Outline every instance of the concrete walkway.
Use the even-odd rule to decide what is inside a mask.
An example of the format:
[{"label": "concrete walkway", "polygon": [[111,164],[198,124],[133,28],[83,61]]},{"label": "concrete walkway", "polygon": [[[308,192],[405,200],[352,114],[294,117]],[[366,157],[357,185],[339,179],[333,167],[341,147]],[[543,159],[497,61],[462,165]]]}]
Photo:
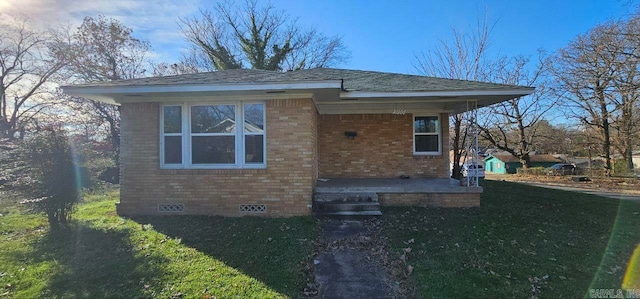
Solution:
[{"label": "concrete walkway", "polygon": [[328,219],[324,219],[321,224],[322,228],[322,248],[314,261],[315,267],[315,278],[318,285],[318,294],[320,298],[383,298],[398,297],[394,294],[398,291],[394,287],[385,268],[371,251],[376,249],[376,245],[372,244],[376,238],[368,227],[366,221],[343,221]]},{"label": "concrete walkway", "polygon": [[540,182],[513,181],[515,182],[528,185],[566,191],[578,192],[582,193],[595,195],[605,197],[626,200],[635,200],[640,201],[640,194],[634,193],[627,193],[612,191],[607,191],[591,189],[560,185],[556,184],[549,184]]}]

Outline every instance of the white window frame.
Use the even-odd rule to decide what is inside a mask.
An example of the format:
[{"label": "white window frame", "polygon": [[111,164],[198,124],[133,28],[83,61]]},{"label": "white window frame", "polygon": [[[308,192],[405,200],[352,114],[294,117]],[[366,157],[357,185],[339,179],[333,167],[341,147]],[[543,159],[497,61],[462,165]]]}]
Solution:
[{"label": "white window frame", "polygon": [[[183,168],[185,161],[185,130],[184,132],[185,116],[184,105],[178,104],[168,104],[160,106],[160,156],[161,166],[164,168]],[[165,137],[169,136],[180,136],[182,143],[181,151],[182,155],[180,164],[176,163],[165,164],[165,147],[164,145],[165,141]],[[180,133],[164,133],[164,107],[181,107],[181,129]]]},{"label": "white window frame", "polygon": [[[413,142],[413,154],[417,156],[427,156],[442,155],[442,123],[440,114],[424,115],[420,115],[413,115],[412,118]],[[438,124],[435,133],[416,133],[415,120],[418,117],[437,117]],[[416,136],[426,136],[424,135],[431,136],[438,135],[438,151],[416,151]]]},{"label": "white window frame", "polygon": [[[267,137],[266,110],[266,102],[262,101],[217,101],[214,102],[174,103],[161,104],[160,111],[160,169],[265,169],[267,166],[267,158],[266,141]],[[191,133],[191,107],[196,106],[210,106],[213,105],[235,105],[235,116],[236,128],[235,133]],[[192,143],[191,141],[193,136],[235,136],[235,164],[192,164]],[[259,104],[263,105],[263,129],[261,133],[244,133],[244,107],[248,104]],[[245,147],[244,140],[245,135],[263,135],[263,163],[246,163]],[[182,164],[167,164],[164,160],[164,136],[182,136]],[[182,116],[182,133],[164,133],[164,107],[168,106],[181,106]],[[237,124],[242,124],[239,128]]]},{"label": "white window frame", "polygon": [[[245,101],[240,103],[242,107],[242,128],[241,126],[242,134],[242,140],[240,146],[242,146],[242,156],[240,160],[242,164],[242,168],[257,168],[254,166],[259,166],[266,167],[266,104],[263,102],[257,102]],[[245,114],[245,106],[253,104],[263,104],[263,127],[262,132],[244,132],[245,120],[244,122]],[[263,163],[247,163],[245,150],[246,148],[245,140],[245,136],[262,136],[263,146]]]}]

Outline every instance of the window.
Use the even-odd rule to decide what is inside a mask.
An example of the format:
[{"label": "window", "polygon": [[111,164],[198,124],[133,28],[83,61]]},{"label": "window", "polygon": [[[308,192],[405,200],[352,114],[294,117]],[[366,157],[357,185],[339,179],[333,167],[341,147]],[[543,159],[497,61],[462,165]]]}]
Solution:
[{"label": "window", "polygon": [[[234,102],[221,104],[165,105],[162,109],[161,120],[162,133],[161,144],[161,168],[265,168],[265,111],[263,103],[250,103]],[[239,128],[236,124],[243,124]]]},{"label": "window", "polygon": [[414,119],[414,154],[419,155],[436,155],[441,154],[440,120],[439,116],[416,116]]},{"label": "window", "polygon": [[182,164],[182,106],[165,106],[163,109],[163,117],[164,121],[163,128],[163,136],[162,141],[164,144],[164,153],[163,158],[165,164]]}]

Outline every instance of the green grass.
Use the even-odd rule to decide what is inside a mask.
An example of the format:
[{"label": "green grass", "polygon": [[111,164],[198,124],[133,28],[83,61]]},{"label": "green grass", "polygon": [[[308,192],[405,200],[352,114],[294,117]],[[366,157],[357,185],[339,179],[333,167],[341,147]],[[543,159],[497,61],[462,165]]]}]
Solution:
[{"label": "green grass", "polygon": [[384,231],[389,238],[392,254],[398,256],[403,248],[412,247],[407,263],[415,268],[409,280],[418,297],[546,297],[587,297],[591,288],[621,288],[625,273],[629,273],[625,282],[627,289],[637,284],[640,256],[630,263],[633,252],[640,242],[640,203],[528,186],[504,182],[485,181],[481,207],[472,209],[385,208],[383,212]]},{"label": "green grass", "polygon": [[[89,195],[77,210],[70,228],[50,232],[44,216],[25,213],[14,204],[0,204],[0,297],[30,298],[91,297],[137,298],[142,297],[220,297],[298,297],[306,282],[305,268],[314,250],[314,241],[318,232],[314,221],[307,217],[280,219],[185,216],[148,217],[131,220],[118,217],[114,208],[118,193]],[[415,268],[409,280],[419,297],[580,297],[590,294],[589,288],[640,289],[640,203],[527,186],[512,183],[485,181],[481,208],[470,209],[384,208],[384,232],[389,237],[392,254],[399,257],[402,249],[411,247],[407,263]]]},{"label": "green grass", "polygon": [[33,298],[88,297],[92,298],[181,297],[217,297],[221,298],[238,297],[272,298],[277,297],[297,297],[306,283],[305,266],[313,251],[313,243],[317,234],[315,222],[310,218],[268,219],[252,217],[233,218],[189,216],[151,217],[129,220],[118,217],[115,213],[116,193],[90,196],[77,210],[71,228],[53,231],[47,230],[45,217],[24,213],[13,207],[4,207],[0,219],[0,297]]}]

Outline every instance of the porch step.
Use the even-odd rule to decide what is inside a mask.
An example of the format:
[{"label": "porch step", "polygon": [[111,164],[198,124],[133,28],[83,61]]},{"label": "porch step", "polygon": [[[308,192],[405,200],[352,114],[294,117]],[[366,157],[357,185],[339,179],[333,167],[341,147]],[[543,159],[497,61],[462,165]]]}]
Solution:
[{"label": "porch step", "polygon": [[362,211],[356,212],[344,211],[339,212],[323,213],[315,213],[315,217],[323,217],[340,219],[345,220],[353,220],[357,219],[368,218],[382,215],[382,211]]},{"label": "porch step", "polygon": [[331,203],[329,202],[338,203],[346,203],[369,202],[378,202],[378,197],[377,193],[367,192],[342,192],[338,193],[330,192],[316,192],[313,199],[314,203],[318,202]]},{"label": "porch step", "polygon": [[348,203],[337,203],[333,202],[329,203],[323,202],[317,202],[313,204],[313,209],[315,213],[336,212],[349,212],[372,211],[380,211],[380,204],[377,202],[370,202]]},{"label": "porch step", "polygon": [[327,193],[323,192],[314,194],[313,207],[312,209],[316,216],[328,217],[345,219],[356,218],[365,218],[373,216],[381,216],[380,205],[378,201],[378,197],[376,193]]}]

